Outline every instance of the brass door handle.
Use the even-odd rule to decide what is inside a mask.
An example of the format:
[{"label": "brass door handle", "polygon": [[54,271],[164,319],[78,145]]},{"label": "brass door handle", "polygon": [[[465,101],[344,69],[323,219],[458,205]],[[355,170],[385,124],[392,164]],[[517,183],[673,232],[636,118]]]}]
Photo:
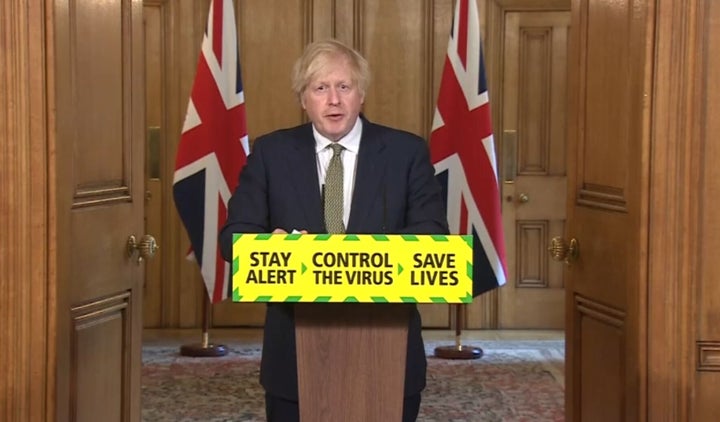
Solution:
[{"label": "brass door handle", "polygon": [[554,237],[551,241],[551,245],[547,248],[550,252],[552,259],[558,261],[564,261],[569,267],[579,256],[579,246],[578,241],[574,238],[571,239],[569,244],[561,237]]},{"label": "brass door handle", "polygon": [[518,201],[521,203],[525,203],[529,202],[529,197],[527,193],[520,193],[518,196]]},{"label": "brass door handle", "polygon": [[152,258],[155,254],[159,247],[155,239],[152,235],[145,234],[141,237],[139,243],[136,239],[134,235],[130,235],[127,240],[126,249],[128,257],[132,258],[136,251],[138,252],[137,263],[140,264],[143,260]]}]

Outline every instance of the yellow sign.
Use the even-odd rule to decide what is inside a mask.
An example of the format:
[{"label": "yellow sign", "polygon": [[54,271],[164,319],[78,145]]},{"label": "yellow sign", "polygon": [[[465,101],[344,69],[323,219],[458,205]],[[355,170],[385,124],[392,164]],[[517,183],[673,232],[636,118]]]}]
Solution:
[{"label": "yellow sign", "polygon": [[472,301],[472,235],[344,235],[314,234],[235,234],[233,241],[233,302],[357,302],[380,303],[468,303]]}]

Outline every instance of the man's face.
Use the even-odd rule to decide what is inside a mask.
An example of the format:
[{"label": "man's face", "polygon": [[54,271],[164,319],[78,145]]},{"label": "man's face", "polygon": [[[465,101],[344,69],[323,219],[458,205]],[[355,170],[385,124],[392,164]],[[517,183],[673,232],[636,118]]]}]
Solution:
[{"label": "man's face", "polygon": [[318,132],[332,141],[337,141],[346,135],[353,127],[361,110],[364,98],[357,85],[353,80],[350,66],[345,58],[329,59],[325,66],[307,86],[301,97],[301,103]]}]

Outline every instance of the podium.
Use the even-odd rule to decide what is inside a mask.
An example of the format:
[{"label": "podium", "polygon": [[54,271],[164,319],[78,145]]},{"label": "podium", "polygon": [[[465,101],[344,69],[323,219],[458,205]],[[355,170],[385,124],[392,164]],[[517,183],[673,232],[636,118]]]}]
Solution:
[{"label": "podium", "polygon": [[296,336],[300,421],[305,422],[341,421],[348,422],[385,421],[390,422],[402,420],[408,329],[411,307],[404,304],[332,303],[297,303],[295,307]]},{"label": "podium", "polygon": [[402,420],[408,333],[414,303],[471,303],[472,297],[473,241],[470,235],[306,234],[238,234],[233,235],[233,302],[281,302],[294,303],[299,406],[301,422],[363,422],[370,421],[393,422]]}]

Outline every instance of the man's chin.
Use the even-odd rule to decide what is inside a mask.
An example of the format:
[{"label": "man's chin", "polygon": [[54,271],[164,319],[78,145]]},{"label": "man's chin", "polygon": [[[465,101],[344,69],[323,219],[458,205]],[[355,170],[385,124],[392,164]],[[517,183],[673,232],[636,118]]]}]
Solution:
[{"label": "man's chin", "polygon": [[349,130],[335,129],[337,130],[332,130],[326,131],[323,135],[329,139],[333,141],[336,141],[340,139],[346,135],[349,131]]}]

